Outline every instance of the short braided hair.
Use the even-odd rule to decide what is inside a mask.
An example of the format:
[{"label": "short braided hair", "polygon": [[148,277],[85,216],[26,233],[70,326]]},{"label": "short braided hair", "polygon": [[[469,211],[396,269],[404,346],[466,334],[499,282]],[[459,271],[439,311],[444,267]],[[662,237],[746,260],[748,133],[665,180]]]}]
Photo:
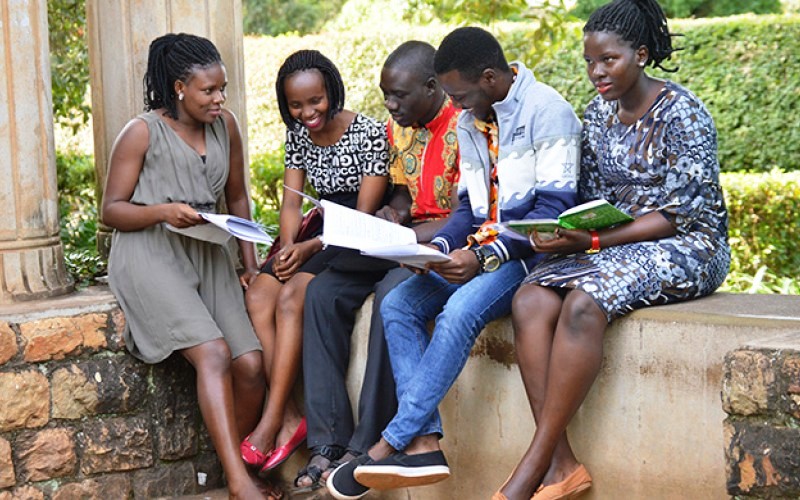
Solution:
[{"label": "short braided hair", "polygon": [[660,63],[671,58],[672,53],[680,49],[673,48],[671,38],[678,35],[669,32],[666,16],[656,0],[614,0],[613,2],[603,5],[592,13],[583,29],[584,34],[590,32],[605,32],[618,34],[622,39],[631,43],[634,49],[644,46],[648,49],[649,57],[647,64],[669,72],[675,72],[679,68],[666,68]]},{"label": "short braided hair", "polygon": [[175,90],[175,82],[179,80],[185,82],[195,70],[207,68],[216,64],[222,65],[221,57],[217,49],[212,42],[205,38],[185,33],[171,33],[162,36],[152,41],[149,47],[147,70],[143,80],[145,110],[150,111],[156,109],[165,108],[167,115],[174,119],[178,119]]},{"label": "short braided hair", "polygon": [[501,46],[494,36],[487,31],[476,27],[462,27],[454,30],[443,39],[434,57],[434,69],[437,74],[443,74],[455,70],[459,72],[464,79],[475,83],[486,69],[491,68],[504,72],[510,71],[509,67]]},{"label": "short braided hair", "polygon": [[333,117],[344,109],[345,97],[344,85],[340,74],[337,68],[331,60],[316,50],[300,50],[290,55],[280,67],[276,82],[276,92],[280,113],[283,121],[289,129],[295,127],[299,124],[290,114],[285,94],[285,81],[293,74],[301,71],[318,70],[322,75],[326,90],[329,105],[327,119],[332,121]]}]

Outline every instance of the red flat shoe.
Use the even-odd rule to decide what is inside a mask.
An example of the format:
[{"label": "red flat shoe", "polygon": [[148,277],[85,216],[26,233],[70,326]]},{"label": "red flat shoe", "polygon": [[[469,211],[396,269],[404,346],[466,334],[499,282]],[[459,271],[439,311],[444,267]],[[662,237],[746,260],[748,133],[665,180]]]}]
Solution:
[{"label": "red flat shoe", "polygon": [[261,469],[261,472],[265,472],[274,469],[288,459],[294,451],[296,451],[302,443],[307,438],[307,430],[306,419],[304,416],[301,420],[300,424],[288,442],[284,445],[273,450],[268,459]]},{"label": "red flat shoe", "polygon": [[255,468],[262,467],[267,462],[271,455],[271,452],[264,453],[249,441],[251,435],[248,435],[242,442],[240,445],[240,450],[243,461],[248,465]]}]

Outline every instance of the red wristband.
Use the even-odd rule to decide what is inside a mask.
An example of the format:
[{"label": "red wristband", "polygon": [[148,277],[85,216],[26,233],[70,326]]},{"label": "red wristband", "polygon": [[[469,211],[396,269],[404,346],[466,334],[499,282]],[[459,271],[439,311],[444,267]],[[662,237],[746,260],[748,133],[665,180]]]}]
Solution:
[{"label": "red wristband", "polygon": [[599,252],[601,248],[600,245],[600,241],[598,232],[594,230],[590,230],[591,240],[591,248],[585,253],[595,253]]}]

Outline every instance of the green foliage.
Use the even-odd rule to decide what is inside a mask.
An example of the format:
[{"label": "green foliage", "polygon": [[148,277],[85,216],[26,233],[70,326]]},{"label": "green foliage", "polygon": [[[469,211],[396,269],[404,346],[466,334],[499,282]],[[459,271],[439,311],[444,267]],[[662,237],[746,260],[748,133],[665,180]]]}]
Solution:
[{"label": "green foliage", "polygon": [[[704,101],[714,118],[718,132],[720,165],[723,171],[767,172],[775,168],[792,171],[800,169],[800,128],[790,125],[800,110],[800,48],[800,16],[743,16],[739,17],[698,21],[680,21],[671,24],[671,30],[685,35],[675,40],[677,46],[685,49],[676,53],[671,64],[681,66],[677,73],[650,71],[654,76],[670,79],[687,87]],[[596,95],[585,75],[581,42],[579,38],[557,56],[537,66],[537,76],[557,89],[572,103],[578,113],[582,112],[589,100]]]},{"label": "green foliage", "polygon": [[[388,53],[405,41],[412,39],[426,41],[436,46],[454,27],[436,24],[418,27],[410,26],[387,31],[351,30],[340,32],[333,37],[329,34],[304,36],[246,37],[244,45],[247,81],[249,146],[251,154],[256,156],[276,150],[284,141],[285,127],[280,118],[274,87],[275,78],[279,67],[288,55],[299,49],[320,49],[338,66],[346,87],[346,107],[381,120],[388,119],[378,84],[381,67]],[[531,28],[531,23],[497,23],[490,28],[506,48],[506,54],[509,59],[523,59],[529,66],[547,53],[553,53],[560,42],[551,41],[545,31]],[[548,26],[559,25],[573,37],[578,38],[575,26],[554,20]],[[531,54],[531,48],[540,46],[539,53]]]},{"label": "green foliage", "polygon": [[[676,54],[671,62],[681,67],[678,73],[652,72],[654,76],[671,79],[687,87],[702,99],[715,119],[719,135],[719,158],[723,171],[765,172],[777,167],[787,170],[800,170],[800,128],[789,125],[800,109],[800,16],[745,16],[732,18],[674,22],[670,28],[685,35],[676,39],[676,45],[685,49]],[[339,66],[347,91],[347,107],[381,119],[387,118],[377,83],[382,62],[390,51],[405,40],[418,39],[437,45],[453,27],[433,24],[425,27],[376,32],[349,30],[333,37],[328,34],[301,37],[247,38],[245,42],[245,60],[258,62],[246,65],[250,145],[252,154],[260,154],[277,149],[283,141],[284,127],[279,117],[273,85],[277,69],[286,56],[297,49],[320,47]],[[521,59],[535,68],[536,77],[556,88],[571,102],[579,116],[596,93],[586,77],[582,55],[582,39],[576,31],[581,27],[576,24],[561,25],[573,33],[564,46],[545,59],[538,59],[529,51],[536,44],[537,28],[530,23],[497,23],[490,28],[502,43],[509,59]]]},{"label": "green foliage", "polygon": [[284,168],[283,154],[284,156],[283,146],[275,150],[252,157],[250,161],[250,192],[254,208],[252,212],[253,219],[262,223],[267,229],[270,234],[277,235],[278,219],[278,213],[281,203]]},{"label": "green foliage", "polygon": [[47,0],[53,103],[53,113],[56,121],[72,128],[73,132],[88,121],[91,114],[91,110],[86,98],[89,80],[88,52],[85,35],[86,24],[84,0]]},{"label": "green foliage", "polygon": [[800,172],[785,173],[777,170],[766,173],[753,174],[737,173],[725,174],[722,179],[730,221],[729,235],[732,252],[731,272],[725,286],[728,290],[745,292],[750,291],[760,292],[799,293],[800,282],[796,278],[796,270],[800,268],[800,253],[795,250],[800,237]]},{"label": "green foliage", "polygon": [[503,2],[490,2],[479,0],[409,0],[406,7],[406,18],[421,21],[429,21],[433,17],[445,22],[458,24],[473,23],[489,24],[498,20],[521,20],[528,8],[526,0],[510,0]]},{"label": "green foliage", "polygon": [[64,252],[67,269],[79,286],[91,283],[96,277],[105,273],[105,264],[98,254],[96,246],[96,235],[98,227],[98,217],[95,190],[94,162],[92,156],[66,151],[58,151],[56,157],[59,198],[60,234],[64,248]]},{"label": "green foliage", "polygon": [[[668,18],[713,17],[727,16],[748,13],[762,14],[781,13],[782,9],[780,0],[658,0]],[[571,13],[585,20],[599,7],[609,2],[611,0],[578,0]]]},{"label": "green foliage", "polygon": [[306,34],[318,31],[327,20],[338,11],[343,4],[343,0],[243,0],[243,24],[245,33],[269,35],[273,36],[285,33],[291,33]]}]

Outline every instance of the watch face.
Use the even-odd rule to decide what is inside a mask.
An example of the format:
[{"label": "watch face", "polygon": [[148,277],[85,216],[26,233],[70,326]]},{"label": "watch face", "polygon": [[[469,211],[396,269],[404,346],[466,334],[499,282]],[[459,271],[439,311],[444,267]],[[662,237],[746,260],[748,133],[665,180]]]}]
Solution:
[{"label": "watch face", "polygon": [[500,265],[500,260],[491,249],[485,246],[480,246],[479,251],[483,257],[482,262],[482,272],[492,272],[498,269]]},{"label": "watch face", "polygon": [[500,261],[497,256],[493,254],[485,259],[484,266],[484,271],[488,272],[492,272],[497,270],[500,265]]}]

